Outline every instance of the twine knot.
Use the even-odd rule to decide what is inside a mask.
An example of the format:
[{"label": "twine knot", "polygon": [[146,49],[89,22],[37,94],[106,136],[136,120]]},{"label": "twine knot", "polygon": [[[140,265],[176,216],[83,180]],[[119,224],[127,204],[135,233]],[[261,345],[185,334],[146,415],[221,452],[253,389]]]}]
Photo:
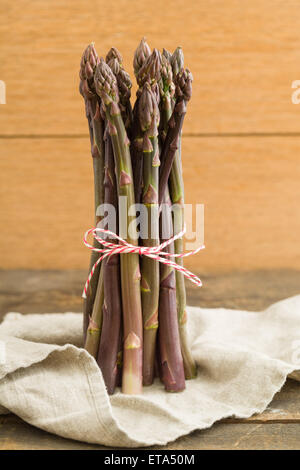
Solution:
[{"label": "twine knot", "polygon": [[[142,256],[146,256],[169,266],[182,273],[189,280],[199,287],[203,286],[200,278],[182,266],[181,266],[169,258],[181,258],[193,255],[205,248],[204,244],[195,249],[195,250],[179,254],[174,253],[170,253],[163,251],[165,247],[169,245],[176,240],[183,237],[186,232],[186,225],[183,230],[174,236],[163,242],[159,246],[150,247],[136,246],[129,243],[114,232],[102,228],[94,227],[88,230],[85,234],[83,240],[86,247],[93,251],[100,253],[101,255],[95,263],[92,268],[85,284],[82,297],[86,298],[89,285],[96,268],[103,259],[109,256],[120,254],[127,254],[136,253]],[[98,248],[91,245],[87,240],[87,239],[90,234],[92,234],[99,244],[104,246],[106,248]],[[106,234],[120,242],[121,243],[116,243],[110,242],[100,237],[98,233]]]}]

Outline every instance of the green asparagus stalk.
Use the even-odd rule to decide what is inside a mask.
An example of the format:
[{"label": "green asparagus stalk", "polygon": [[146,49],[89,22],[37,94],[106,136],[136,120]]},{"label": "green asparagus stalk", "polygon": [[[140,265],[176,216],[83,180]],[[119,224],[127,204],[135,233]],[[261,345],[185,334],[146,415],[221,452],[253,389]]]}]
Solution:
[{"label": "green asparagus stalk", "polygon": [[[104,296],[103,318],[101,335],[97,361],[101,370],[108,393],[113,394],[116,385],[118,372],[118,358],[121,329],[122,307],[120,276],[120,257],[117,255],[103,259]],[[105,204],[110,205],[115,208],[115,212],[117,216],[118,201],[117,194],[114,159],[112,144],[108,132],[105,132],[105,176],[104,180],[105,196]],[[108,239],[108,241],[115,242],[115,239]],[[105,226],[105,230],[111,227]]]},{"label": "green asparagus stalk", "polygon": [[[141,129],[143,133],[143,179],[144,185],[142,198],[142,202],[145,206],[147,210],[148,232],[148,238],[141,241],[144,246],[157,246],[159,243],[159,228],[158,195],[159,159],[158,138],[159,112],[156,98],[152,91],[149,82],[145,82],[139,101],[139,118]],[[144,385],[152,385],[154,378],[155,352],[158,323],[159,279],[159,266],[157,261],[145,256],[142,259],[142,279],[141,283],[142,299],[142,307],[144,327],[143,372],[143,381]]]},{"label": "green asparagus stalk", "polygon": [[[196,377],[197,373],[197,369],[196,364],[192,356],[188,340],[186,324],[187,323],[186,300],[186,295],[185,282],[183,273],[177,270],[176,273],[176,286],[177,308],[181,348],[183,359],[185,374],[185,379],[191,379]],[[183,230],[184,226],[184,185],[182,172],[181,149],[181,135],[179,138],[179,147],[176,151],[174,161],[171,170],[169,181],[170,194],[173,208],[175,234]],[[181,48],[177,48],[170,60],[174,74],[176,77],[183,67],[184,62],[183,53]],[[175,253],[183,253],[183,239],[179,237],[174,243]],[[183,267],[183,258],[178,258],[177,263]]]},{"label": "green asparagus stalk", "polygon": [[[99,59],[93,43],[87,46],[83,53],[80,66],[80,92],[84,98],[85,102],[86,114],[88,119],[91,144],[91,151],[93,159],[94,185],[95,213],[95,224],[99,223],[99,217],[96,216],[97,208],[103,203],[104,197],[103,183],[104,159],[103,136],[103,123],[100,115],[99,98],[95,92],[94,81],[94,75],[96,67],[99,62]],[[100,264],[99,264],[91,280],[83,308],[83,333],[85,342],[89,323],[93,310],[93,306],[96,294],[100,270]],[[92,251],[90,262],[90,271],[100,255]],[[98,243],[94,240],[94,246],[99,247]]]},{"label": "green asparagus stalk", "polygon": [[[195,362],[192,356],[188,341],[186,326],[187,319],[186,304],[186,293],[184,277],[181,271],[176,271],[176,285],[177,307],[178,318],[181,347],[184,364],[185,374],[186,379],[190,379],[195,378],[197,374],[197,370]],[[184,228],[184,196],[182,172],[182,168],[179,151],[177,151],[171,172],[169,185],[173,208],[174,224],[175,230],[174,235]],[[183,241],[181,237],[180,239],[174,241],[175,251],[177,253],[183,253]],[[177,263],[183,267],[183,259],[178,257]]]},{"label": "green asparagus stalk", "polygon": [[161,204],[162,199],[163,199],[171,170],[176,152],[179,147],[179,141],[183,123],[186,112],[186,106],[191,97],[192,85],[192,76],[188,69],[184,70],[182,69],[174,79],[175,81],[175,87],[176,101],[173,113],[170,119],[167,134],[163,146],[161,157],[160,179],[159,186],[159,204]]},{"label": "green asparagus stalk", "polygon": [[[117,81],[109,66],[101,59],[95,74],[95,82],[96,90],[101,99],[108,123],[108,127],[112,142],[115,162],[118,191],[118,196],[126,196],[126,215],[127,227],[120,226],[120,233],[130,244],[137,245],[138,241],[135,216],[129,216],[129,209],[134,203],[134,196],[133,179],[128,139],[119,106],[119,99]],[[143,353],[142,349],[143,335],[143,328],[141,304],[139,256],[135,254],[121,254],[121,281],[123,312],[124,341],[123,358],[122,392],[128,394],[137,394],[142,392],[142,373]]]},{"label": "green asparagus stalk", "polygon": [[172,114],[173,108],[173,100],[175,89],[173,79],[172,68],[170,63],[166,56],[167,51],[164,48],[164,52],[162,58],[161,79],[159,80],[160,102],[161,119],[160,122],[160,133],[162,142],[164,142],[166,138],[170,119]]},{"label": "green asparagus stalk", "polygon": [[103,274],[103,263],[101,263],[99,278],[98,282],[94,301],[92,311],[86,333],[86,337],[84,347],[96,360],[97,358],[98,352],[101,333],[103,316],[104,293]]}]

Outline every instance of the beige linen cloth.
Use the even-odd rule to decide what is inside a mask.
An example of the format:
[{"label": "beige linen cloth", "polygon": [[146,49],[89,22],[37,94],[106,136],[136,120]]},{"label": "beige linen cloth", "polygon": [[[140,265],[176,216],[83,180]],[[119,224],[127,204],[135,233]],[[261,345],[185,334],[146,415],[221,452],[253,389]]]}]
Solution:
[{"label": "beige linen cloth", "polygon": [[8,314],[0,326],[0,413],[12,412],[33,425],[50,432],[68,438],[115,447],[133,447],[165,444],[194,430],[208,428],[216,421],[226,417],[248,417],[265,409],[290,373],[296,380],[300,378],[300,295],[279,302],[259,313],[224,309],[189,308],[189,331],[193,354],[199,367],[198,378],[187,382],[186,390],[178,394],[167,393],[160,382],[146,388],[141,396],[127,396],[117,392],[111,398],[107,395],[102,376],[93,358],[80,347],[81,325],[81,315],[72,313],[33,315]]}]

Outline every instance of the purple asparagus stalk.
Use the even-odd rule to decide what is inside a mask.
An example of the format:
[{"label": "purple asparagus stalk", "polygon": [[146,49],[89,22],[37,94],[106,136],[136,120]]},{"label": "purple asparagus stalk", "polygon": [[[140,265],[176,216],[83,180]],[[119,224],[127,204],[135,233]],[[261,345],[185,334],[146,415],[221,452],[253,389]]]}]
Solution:
[{"label": "purple asparagus stalk", "polygon": [[[122,117],[120,112],[118,87],[116,78],[108,65],[101,59],[95,74],[95,83],[97,94],[101,97],[103,109],[105,112],[112,143],[115,163],[118,192],[119,197],[124,195],[127,202],[124,217],[120,221],[120,235],[132,244],[137,245],[138,241],[135,216],[129,215],[129,209],[134,203],[134,196],[133,179],[129,146],[129,142]],[[122,390],[126,394],[137,394],[142,392],[142,372],[143,352],[142,348],[143,336],[143,328],[141,302],[139,258],[138,254],[120,254],[121,266],[121,280],[124,336]]]},{"label": "purple asparagus stalk", "polygon": [[[184,389],[185,385],[183,364],[179,337],[176,301],[176,286],[175,273],[173,269],[165,265],[160,265],[160,272],[159,320],[159,353],[158,351],[159,364],[158,364],[160,376],[165,385],[166,390],[171,391],[179,391]],[[164,52],[162,59],[161,79],[159,83],[161,98],[160,104],[161,114],[161,120],[160,133],[163,146],[167,133],[169,120],[172,114],[174,89],[172,70],[171,66]],[[168,186],[166,186],[163,200],[164,204],[164,209],[161,213],[161,239],[168,239],[173,234],[173,226],[172,217],[169,209],[170,201]],[[165,248],[170,253],[174,253],[174,243]],[[168,229],[168,233],[164,234],[164,229]]]},{"label": "purple asparagus stalk", "polygon": [[139,123],[139,134],[134,140],[136,154],[134,154],[134,176],[135,198],[137,203],[140,203],[143,184],[143,161],[144,159],[142,155],[143,149],[143,131],[140,126],[140,119],[138,115],[139,111],[139,100],[145,83],[149,84],[156,100],[159,104],[160,97],[158,83],[160,79],[161,63],[161,57],[160,52],[155,48],[152,53],[144,62],[140,68],[136,76],[139,86],[137,102],[135,109],[135,118]]},{"label": "purple asparagus stalk", "polygon": [[[120,259],[119,254],[103,259],[104,298],[102,328],[97,361],[101,369],[108,393],[113,394],[117,382],[118,370],[118,358],[121,329],[122,307],[120,276]],[[110,135],[106,130],[105,135],[105,176],[104,180],[105,196],[105,204],[114,207],[117,216],[118,203],[115,170],[113,150]],[[108,241],[115,242],[115,239],[108,239]],[[105,226],[106,230],[111,228],[109,226]]]},{"label": "purple asparagus stalk", "polygon": [[126,130],[129,130],[131,127],[133,118],[132,109],[130,101],[132,84],[129,74],[125,70],[123,66],[123,61],[122,56],[119,51],[115,48],[111,48],[106,57],[106,62],[110,67],[114,74],[117,80],[119,95],[119,104],[122,116]]},{"label": "purple asparagus stalk", "polygon": [[[159,306],[159,348],[160,368],[165,389],[170,392],[178,392],[184,390],[185,386],[185,380],[183,362],[180,344],[178,321],[176,302],[176,286],[175,273],[173,268],[164,264],[160,264],[160,283]],[[172,216],[169,208],[170,204],[168,186],[163,200],[164,206],[161,215],[161,241],[170,238],[172,231]],[[169,245],[164,249],[170,253],[174,253],[173,245]],[[164,238],[163,231],[168,227],[169,234]]]},{"label": "purple asparagus stalk", "polygon": [[169,121],[169,125],[166,137],[163,146],[161,157],[161,161],[159,191],[159,204],[161,204],[166,188],[173,163],[176,151],[179,147],[179,141],[183,123],[186,112],[186,106],[191,97],[192,87],[192,75],[188,69],[184,70],[182,69],[175,78],[175,87],[176,101],[173,113]]},{"label": "purple asparagus stalk", "polygon": [[[91,151],[93,159],[94,181],[95,214],[98,207],[102,204],[104,199],[103,180],[104,157],[103,138],[103,123],[100,115],[99,98],[95,92],[94,81],[94,75],[99,59],[93,43],[84,50],[81,60],[80,67],[80,84],[79,89],[84,99],[87,119],[88,119],[91,144]],[[83,312],[83,323],[84,343],[85,341],[89,323],[93,310],[100,270],[99,264],[90,283],[87,297],[84,301]],[[91,255],[90,264],[90,270],[99,257],[98,253],[93,251]],[[95,224],[99,223],[99,218],[95,215]],[[90,331],[94,331],[95,321],[91,326]],[[94,246],[98,248],[98,243],[94,239]]]},{"label": "purple asparagus stalk", "polygon": [[[133,123],[131,131],[131,144],[130,148],[132,163],[134,183],[135,199],[135,203],[140,203],[141,199],[143,172],[143,143],[142,133],[138,116],[139,101],[141,93],[140,87],[137,92],[137,96],[133,110]],[[135,52],[133,64],[135,75],[138,76],[140,70],[144,63],[151,55],[151,50],[144,37]]]}]

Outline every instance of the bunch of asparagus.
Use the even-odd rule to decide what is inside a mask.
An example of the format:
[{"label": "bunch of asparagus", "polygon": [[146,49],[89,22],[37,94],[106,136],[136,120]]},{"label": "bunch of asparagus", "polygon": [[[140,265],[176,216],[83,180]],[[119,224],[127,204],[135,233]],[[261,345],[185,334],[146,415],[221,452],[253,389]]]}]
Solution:
[{"label": "bunch of asparagus", "polygon": [[[105,59],[99,59],[93,43],[83,53],[80,65],[80,92],[84,99],[93,159],[96,226],[108,227],[101,207],[113,206],[117,215],[118,225],[115,230],[130,244],[151,247],[159,245],[164,239],[163,227],[169,228],[169,233],[173,234],[174,219],[176,214],[176,232],[182,231],[184,223],[184,194],[181,157],[181,132],[187,104],[191,97],[192,76],[188,69],[184,69],[184,59],[182,50],[179,46],[173,54],[164,49],[161,54],[156,48],[152,51],[143,38],[134,54],[133,66],[138,88],[135,104],[131,107],[131,78],[124,68],[120,52],[115,48],[111,48]],[[116,386],[121,386],[124,394],[140,394],[144,385],[151,385],[157,375],[169,392],[179,392],[185,388],[185,379],[195,378],[197,370],[188,345],[186,329],[186,297],[183,273],[148,257],[134,253],[109,256],[101,261],[93,274],[84,303],[84,316],[83,329],[85,349],[95,358],[101,370],[109,394],[113,393]],[[146,237],[140,237],[138,230],[138,218],[128,209],[135,203],[143,204],[147,212],[148,227],[152,230]],[[164,249],[170,253],[182,253],[183,243],[180,237]],[[90,270],[98,258],[100,253],[92,250]],[[160,208],[171,206],[176,209],[172,212]],[[94,240],[94,248],[100,248],[98,241]],[[115,238],[105,239],[111,242],[116,243]],[[121,208],[121,200],[126,202]]]}]

